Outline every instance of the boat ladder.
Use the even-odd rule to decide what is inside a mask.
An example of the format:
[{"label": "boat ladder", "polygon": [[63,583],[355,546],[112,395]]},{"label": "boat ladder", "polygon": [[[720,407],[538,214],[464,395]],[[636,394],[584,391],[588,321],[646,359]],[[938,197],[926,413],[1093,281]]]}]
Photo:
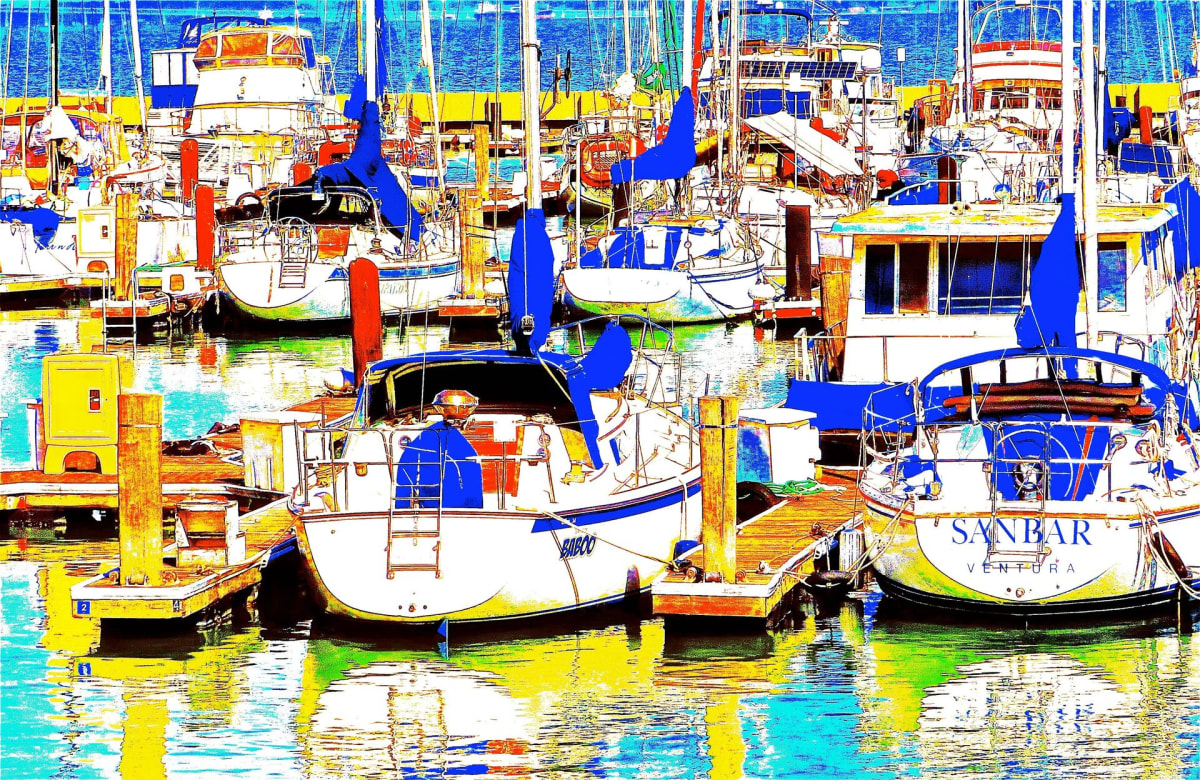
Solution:
[{"label": "boat ladder", "polygon": [[[1050,552],[1047,545],[1046,502],[1050,484],[1049,434],[1044,440],[1041,458],[1000,457],[994,448],[992,455],[991,515],[988,531],[987,564],[1040,565]],[[1018,501],[1001,503],[997,482],[1002,478],[1010,478],[1009,474],[1017,474],[1021,480],[1017,491],[1026,491],[1028,495],[1018,497]],[[1019,505],[1019,511],[1013,511]]]},{"label": "boat ladder", "polygon": [[[386,551],[387,578],[392,580],[397,572],[433,572],[436,579],[441,577],[440,569],[442,502],[442,484],[410,486],[413,492],[410,508],[396,509],[399,468],[391,467],[391,499],[389,503]],[[436,503],[436,511],[421,511],[431,503]],[[435,491],[431,496],[426,490]]]},{"label": "boat ladder", "polygon": [[311,224],[301,219],[288,217],[280,220],[276,225],[275,229],[279,237],[280,253],[280,273],[277,287],[281,289],[290,288],[302,288],[306,286],[308,266],[315,254],[315,232]]}]

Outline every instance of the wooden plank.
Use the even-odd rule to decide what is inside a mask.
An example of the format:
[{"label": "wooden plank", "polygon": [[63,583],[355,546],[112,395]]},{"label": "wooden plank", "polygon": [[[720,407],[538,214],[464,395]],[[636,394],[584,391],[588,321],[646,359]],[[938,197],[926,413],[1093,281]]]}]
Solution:
[{"label": "wooden plank", "polygon": [[123,394],[118,397],[118,488],[120,563],[123,584],[154,586],[161,584],[162,547],[163,543],[161,487],[162,483],[162,396],[151,394]]},{"label": "wooden plank", "polygon": [[[851,478],[831,474],[822,480],[828,489],[816,495],[793,497],[773,507],[739,527],[737,534],[736,574],[733,581],[718,583],[691,582],[683,573],[667,572],[652,585],[653,612],[658,615],[715,618],[737,618],[766,620],[797,585],[800,577],[812,571],[812,558],[818,542],[851,522],[858,510]],[[705,549],[701,547],[690,551],[687,556],[694,566],[705,568]],[[760,562],[766,562],[770,573],[757,573]]]}]

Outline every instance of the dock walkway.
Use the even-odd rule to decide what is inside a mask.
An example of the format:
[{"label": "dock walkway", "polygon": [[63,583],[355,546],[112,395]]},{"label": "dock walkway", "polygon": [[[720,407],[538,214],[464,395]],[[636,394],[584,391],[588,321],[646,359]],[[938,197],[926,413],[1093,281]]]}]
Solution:
[{"label": "dock walkway", "polygon": [[[788,498],[739,526],[736,539],[737,582],[694,582],[683,572],[667,572],[652,584],[653,614],[673,618],[724,618],[769,621],[804,576],[813,573],[814,558],[822,542],[853,524],[856,513],[855,481],[846,475],[827,472],[820,480],[827,490],[815,494]],[[692,567],[704,571],[704,550],[700,547],[687,552]],[[765,573],[758,570],[764,562]]]},{"label": "dock walkway", "polygon": [[162,570],[162,586],[121,586],[118,565],[115,561],[106,571],[71,588],[72,615],[103,620],[186,619],[261,583],[263,569],[272,559],[291,552],[296,546],[292,516],[287,507],[287,499],[282,499],[240,517],[241,527],[246,536],[246,560],[232,566],[179,568],[174,563],[174,544],[164,551],[166,560]]}]

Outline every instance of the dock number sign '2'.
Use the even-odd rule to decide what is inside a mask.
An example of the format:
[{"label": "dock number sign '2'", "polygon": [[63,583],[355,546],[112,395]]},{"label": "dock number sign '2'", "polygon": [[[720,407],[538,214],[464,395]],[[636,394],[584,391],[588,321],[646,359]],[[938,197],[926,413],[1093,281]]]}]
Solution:
[{"label": "dock number sign '2'", "polygon": [[567,559],[586,556],[590,556],[594,550],[596,545],[596,537],[591,535],[581,535],[564,540],[560,549],[560,559]]}]

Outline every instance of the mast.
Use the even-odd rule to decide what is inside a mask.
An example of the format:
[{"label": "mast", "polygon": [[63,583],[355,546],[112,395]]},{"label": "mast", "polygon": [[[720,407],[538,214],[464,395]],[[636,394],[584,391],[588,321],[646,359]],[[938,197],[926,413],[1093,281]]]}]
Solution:
[{"label": "mast", "polygon": [[1061,194],[1075,194],[1075,184],[1074,138],[1076,127],[1075,105],[1074,101],[1075,85],[1073,66],[1074,37],[1073,20],[1073,0],[1062,0],[1062,17],[1061,21],[1062,35],[1061,51],[1062,57],[1062,91],[1061,108],[1062,118],[1061,141],[1062,156],[1060,190]]},{"label": "mast", "polygon": [[722,115],[720,104],[720,97],[723,91],[717,76],[721,73],[721,50],[720,46],[718,0],[713,0],[711,7],[711,18],[710,22],[711,30],[713,67],[710,79],[710,96],[709,114],[713,121],[717,134],[716,150],[717,154],[717,167],[718,187],[722,186],[724,178],[723,170],[724,162],[723,153],[724,145],[720,137],[722,130],[719,119]]},{"label": "mast", "polygon": [[137,0],[130,0],[131,42],[133,52],[134,76],[139,112],[143,135],[143,151],[148,149],[145,137],[148,125],[143,80],[142,58],[140,44],[140,34],[137,7]]},{"label": "mast", "polygon": [[541,142],[540,101],[540,45],[537,38],[536,19],[536,0],[520,0],[521,24],[522,79],[523,95],[522,106],[524,115],[526,168],[527,176],[526,209],[542,209]]},{"label": "mast", "polygon": [[965,118],[969,119],[969,100],[966,76],[966,42],[968,38],[966,8],[968,0],[958,0],[956,7],[956,50],[955,77],[961,79],[959,99],[960,108]]},{"label": "mast", "polygon": [[377,27],[376,0],[364,0],[363,26],[364,30],[364,47],[366,102],[377,102],[379,96],[377,78],[378,74],[377,61],[378,56],[377,39],[378,31]]},{"label": "mast", "polygon": [[1084,287],[1088,346],[1092,346],[1095,329],[1095,294],[1091,287],[1094,280],[1098,280],[1098,240],[1096,229],[1098,214],[1098,183],[1097,179],[1098,139],[1096,77],[1093,22],[1094,0],[1082,0],[1081,54],[1082,98],[1082,145],[1080,165],[1084,246]]},{"label": "mast", "polygon": [[967,120],[969,120],[973,109],[973,62],[972,47],[974,39],[970,7],[970,0],[963,0],[962,20],[963,30],[964,94],[964,101]]},{"label": "mast", "polygon": [[658,30],[658,8],[656,0],[648,0],[648,14],[649,18],[648,37],[650,52],[651,63],[656,66],[659,65],[662,59]]},{"label": "mast", "polygon": [[629,0],[622,0],[623,39],[625,72],[632,73],[632,51],[631,30],[630,9]]},{"label": "mast", "polygon": [[[48,116],[51,110],[59,105],[59,0],[50,0],[50,48],[49,52],[50,60],[50,86],[47,109]],[[47,190],[52,198],[57,192],[58,168],[58,154],[61,142],[56,139],[51,141],[48,156],[48,167]]]},{"label": "mast", "polygon": [[[694,18],[695,29],[691,36],[690,67],[690,82],[694,98],[698,88],[698,77],[703,64],[703,48],[705,0],[696,0],[696,8]],[[685,0],[685,12],[691,10],[692,0]]]},{"label": "mast", "polygon": [[1099,128],[1098,143],[1103,144],[1105,135],[1103,129],[1107,120],[1102,107],[1107,105],[1106,99],[1108,86],[1107,77],[1107,0],[1099,0],[1099,17],[1097,35],[1098,40],[1096,86],[1098,119],[1097,126]]},{"label": "mast", "polygon": [[443,180],[445,168],[444,169],[440,132],[440,111],[438,101],[435,60],[433,54],[431,21],[428,0],[421,0],[421,35],[422,57],[425,61],[427,66],[433,128],[432,132],[434,148],[434,160],[437,173],[438,190],[444,192],[445,185]]},{"label": "mast", "polygon": [[729,15],[730,87],[729,109],[730,115],[730,150],[731,180],[735,185],[739,177],[740,157],[739,151],[740,139],[740,110],[741,106],[740,81],[740,0],[731,0]]},{"label": "mast", "polygon": [[691,85],[694,93],[695,89],[692,72],[693,66],[693,0],[683,0],[682,26],[683,36],[682,48],[679,60],[680,64],[679,81],[681,87]]},{"label": "mast", "polygon": [[111,55],[112,47],[111,36],[112,32],[111,21],[111,0],[103,0],[103,6],[100,59],[100,85],[104,99],[104,113],[111,115],[113,108],[112,63]]}]

